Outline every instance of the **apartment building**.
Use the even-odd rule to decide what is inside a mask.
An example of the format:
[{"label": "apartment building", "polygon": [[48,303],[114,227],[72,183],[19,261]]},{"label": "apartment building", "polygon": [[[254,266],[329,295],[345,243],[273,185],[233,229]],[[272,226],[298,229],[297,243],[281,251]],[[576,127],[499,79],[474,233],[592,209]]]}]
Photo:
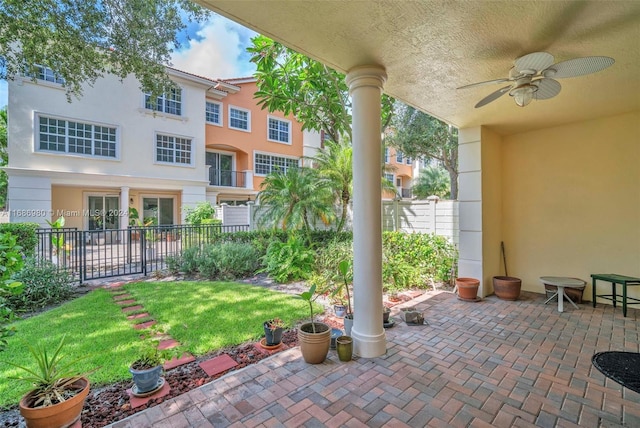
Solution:
[{"label": "apartment building", "polygon": [[[9,82],[8,125],[9,180],[8,201],[10,222],[31,221],[43,226],[61,216],[65,216],[66,226],[86,230],[125,228],[129,223],[129,208],[136,208],[142,220],[155,219],[158,224],[179,224],[184,221],[185,209],[203,201],[236,205],[255,199],[265,175],[274,170],[301,166],[301,157],[314,155],[322,144],[321,133],[302,131],[302,126],[293,117],[261,109],[254,98],[257,83],[253,77],[215,80],[168,68],[168,75],[180,87],[154,100],[140,90],[138,81],[132,77],[121,81],[114,76],[106,76],[84,90],[82,98],[68,101],[61,81],[48,69],[42,67],[35,82],[29,76]],[[405,160],[398,163],[399,155],[392,151],[388,162],[397,165],[389,177],[398,187],[400,192],[410,186],[411,168]]]},{"label": "apartment building", "polygon": [[408,199],[412,198],[412,184],[414,169],[414,163],[412,159],[406,156],[399,150],[389,147],[385,147],[384,158],[385,168],[384,175],[387,180],[395,186],[397,192],[396,196],[390,192],[383,192],[383,200],[387,200],[397,198]]}]

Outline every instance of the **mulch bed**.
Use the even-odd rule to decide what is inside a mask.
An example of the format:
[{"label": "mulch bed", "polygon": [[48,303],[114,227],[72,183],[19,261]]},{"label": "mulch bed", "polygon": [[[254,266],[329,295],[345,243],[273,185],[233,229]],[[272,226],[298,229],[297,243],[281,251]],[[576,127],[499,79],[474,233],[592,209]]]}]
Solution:
[{"label": "mulch bed", "polygon": [[[129,397],[126,390],[132,386],[132,381],[124,381],[101,387],[92,387],[84,406],[81,419],[83,428],[98,428],[116,422],[145,409],[158,405],[164,401],[180,395],[214,380],[229,372],[222,373],[209,377],[199,365],[200,362],[210,359],[222,354],[226,354],[239,364],[233,370],[237,370],[260,361],[270,355],[256,350],[254,342],[217,351],[214,353],[199,357],[195,361],[165,372],[164,377],[170,388],[169,394],[160,398],[151,400],[147,404],[131,409]],[[0,413],[0,426],[13,427],[25,427],[24,423],[18,412],[17,407],[10,410]],[[288,330],[283,333],[282,342],[287,345],[284,349],[297,346],[297,335],[296,330]],[[341,319],[330,316],[317,318],[335,328],[343,328]]]}]

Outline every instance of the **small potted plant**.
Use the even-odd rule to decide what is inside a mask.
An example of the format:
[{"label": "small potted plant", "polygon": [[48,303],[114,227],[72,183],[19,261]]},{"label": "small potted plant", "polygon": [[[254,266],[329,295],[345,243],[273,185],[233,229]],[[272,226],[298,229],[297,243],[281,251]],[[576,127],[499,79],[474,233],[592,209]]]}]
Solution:
[{"label": "small potted plant", "polygon": [[51,354],[44,346],[27,346],[36,363],[37,368],[33,369],[11,363],[5,362],[24,371],[26,375],[15,379],[32,383],[35,387],[21,398],[19,405],[20,413],[24,418],[28,427],[35,427],[70,426],[79,420],[85,400],[90,388],[90,384],[86,373],[81,374],[71,368],[84,357],[68,363],[64,362],[62,351],[67,336],[63,336],[60,342]]},{"label": "small potted plant", "polygon": [[306,362],[312,364],[320,364],[325,360],[329,350],[331,338],[331,329],[327,324],[314,321],[313,304],[316,287],[314,283],[308,291],[302,293],[298,296],[309,303],[311,322],[302,324],[298,329],[297,333],[302,355]]},{"label": "small potted plant", "polygon": [[134,383],[132,390],[133,395],[146,395],[162,387],[164,381],[161,377],[163,370],[163,365],[164,358],[163,354],[157,347],[157,341],[148,340],[143,345],[143,349],[137,359],[130,365],[129,370],[132,375]]},{"label": "small potted plant", "polygon": [[349,260],[341,260],[338,265],[338,271],[342,279],[342,283],[336,287],[332,295],[334,295],[344,292],[346,295],[347,309],[343,320],[345,331],[345,335],[350,336],[353,323],[353,310],[352,312],[350,293],[349,284],[352,280],[352,275],[351,264]]},{"label": "small potted plant", "polygon": [[263,324],[265,334],[265,338],[266,346],[276,346],[280,344],[282,340],[282,336],[284,329],[286,325],[282,319],[276,317],[270,320],[265,321]]}]

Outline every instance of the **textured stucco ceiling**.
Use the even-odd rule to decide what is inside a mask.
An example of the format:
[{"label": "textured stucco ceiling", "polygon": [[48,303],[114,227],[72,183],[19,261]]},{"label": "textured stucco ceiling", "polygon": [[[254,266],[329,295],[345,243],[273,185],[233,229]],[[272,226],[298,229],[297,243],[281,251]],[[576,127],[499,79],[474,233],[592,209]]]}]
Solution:
[{"label": "textured stucco ceiling", "polygon": [[[384,92],[461,128],[486,124],[500,134],[508,134],[640,110],[640,1],[407,1],[373,0],[369,1],[197,0],[201,4],[235,21],[344,72],[358,65],[378,64],[386,68],[388,77]],[[563,85],[560,94],[552,99],[535,101],[522,109],[507,95],[480,109],[473,108],[477,101],[504,85],[484,86],[461,90],[455,88],[471,83],[507,77],[515,58],[535,51],[547,51],[555,56],[556,62],[583,56],[611,56],[617,61],[612,67],[595,74],[558,80]]]}]

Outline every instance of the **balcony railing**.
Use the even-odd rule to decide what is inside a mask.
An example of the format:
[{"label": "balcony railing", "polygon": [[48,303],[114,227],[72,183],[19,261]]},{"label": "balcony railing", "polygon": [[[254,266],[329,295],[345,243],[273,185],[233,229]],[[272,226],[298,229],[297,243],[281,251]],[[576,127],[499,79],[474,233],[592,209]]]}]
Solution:
[{"label": "balcony railing", "polygon": [[408,198],[412,198],[412,189],[410,188],[401,188],[401,195],[403,199],[405,198],[410,199]]},{"label": "balcony railing", "polygon": [[238,171],[222,170],[210,168],[209,171],[209,181],[210,185],[215,186],[234,187],[241,188],[245,188],[245,183],[246,173]]}]

